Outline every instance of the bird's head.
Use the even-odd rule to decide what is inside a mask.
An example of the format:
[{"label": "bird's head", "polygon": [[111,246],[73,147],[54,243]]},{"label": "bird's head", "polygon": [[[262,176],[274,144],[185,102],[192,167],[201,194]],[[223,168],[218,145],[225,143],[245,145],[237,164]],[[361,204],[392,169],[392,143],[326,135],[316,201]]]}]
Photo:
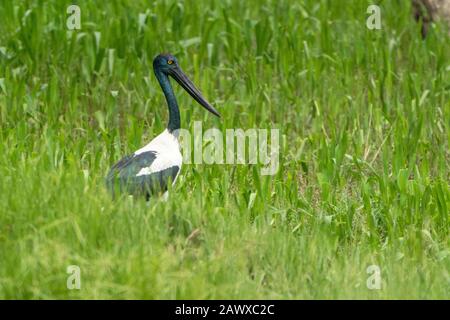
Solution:
[{"label": "bird's head", "polygon": [[216,116],[220,117],[219,112],[208,102],[206,100],[192,82],[181,69],[178,64],[177,59],[172,55],[168,53],[162,53],[155,57],[153,61],[153,66],[155,73],[161,72],[167,76],[171,77],[181,85],[197,102],[210,112]]},{"label": "bird's head", "polygon": [[156,72],[157,69],[161,71],[167,75],[169,75],[170,70],[175,68],[178,67],[178,62],[176,58],[172,55],[168,53],[162,53],[160,54],[154,58],[153,63],[153,67]]}]

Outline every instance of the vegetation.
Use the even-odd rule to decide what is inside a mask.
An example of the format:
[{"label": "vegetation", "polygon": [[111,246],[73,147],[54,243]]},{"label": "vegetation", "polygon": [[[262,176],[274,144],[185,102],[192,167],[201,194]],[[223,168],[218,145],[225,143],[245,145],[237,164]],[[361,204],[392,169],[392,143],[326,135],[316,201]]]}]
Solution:
[{"label": "vegetation", "polygon": [[[322,0],[294,1],[102,1],[2,1],[0,14],[0,298],[46,299],[51,298],[97,299],[120,298],[169,299],[248,298],[292,299],[297,298],[382,298],[450,298],[449,178],[450,42],[443,24],[434,25],[423,40],[420,25],[412,19],[410,1],[377,1],[381,9],[381,31],[366,28],[367,8],[373,1],[342,1]],[[164,97],[153,74],[151,59],[160,52],[171,52],[222,116],[218,120],[200,107],[179,87],[175,87],[181,108],[182,128],[192,129],[194,119],[202,122],[203,128],[280,128],[280,168],[275,176],[261,176],[261,165],[185,164],[167,202],[137,200],[127,197],[112,200],[103,181],[112,163],[149,142],[164,129],[168,118]],[[81,30],[67,30],[67,9],[74,2],[81,7]],[[381,290],[370,290],[366,285],[369,265],[378,265],[381,271]],[[81,290],[67,290],[68,265],[81,267]]]}]

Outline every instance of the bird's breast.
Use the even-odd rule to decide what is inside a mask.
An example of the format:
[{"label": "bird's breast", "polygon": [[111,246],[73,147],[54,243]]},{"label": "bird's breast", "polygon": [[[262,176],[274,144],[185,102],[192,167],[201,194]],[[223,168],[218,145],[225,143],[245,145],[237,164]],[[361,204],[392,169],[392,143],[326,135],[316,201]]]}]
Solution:
[{"label": "bird's breast", "polygon": [[177,167],[181,170],[182,160],[182,156],[180,150],[180,145],[178,140],[176,136],[166,130],[158,136],[147,145],[134,153],[138,154],[149,151],[155,152],[155,159],[149,167],[143,168],[140,171],[136,176],[142,175],[146,175],[151,173],[165,170],[172,167]]}]

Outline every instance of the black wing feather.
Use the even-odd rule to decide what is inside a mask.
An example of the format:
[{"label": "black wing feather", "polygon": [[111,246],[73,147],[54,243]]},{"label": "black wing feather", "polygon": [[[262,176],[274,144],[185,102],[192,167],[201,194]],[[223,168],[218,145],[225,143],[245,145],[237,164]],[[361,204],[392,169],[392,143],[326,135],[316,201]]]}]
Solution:
[{"label": "black wing feather", "polygon": [[149,167],[157,157],[157,153],[153,151],[147,151],[137,155],[133,154],[125,157],[115,164],[111,169],[107,177],[107,185],[114,195],[115,191],[124,192],[134,195],[145,195],[148,199],[151,194],[163,192],[167,190],[169,181],[174,181],[179,171],[179,166],[173,166],[161,171],[156,172],[146,175],[137,176],[141,169]]}]

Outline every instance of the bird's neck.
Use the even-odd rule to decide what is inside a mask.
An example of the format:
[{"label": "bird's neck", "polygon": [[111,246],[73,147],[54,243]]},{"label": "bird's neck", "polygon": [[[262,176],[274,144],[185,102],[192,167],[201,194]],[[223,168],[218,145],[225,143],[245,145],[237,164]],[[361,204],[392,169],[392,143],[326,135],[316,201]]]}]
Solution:
[{"label": "bird's neck", "polygon": [[178,106],[175,95],[169,80],[168,76],[159,70],[155,70],[155,74],[157,78],[164,93],[167,102],[169,113],[169,121],[167,127],[168,131],[171,132],[180,129],[180,115]]}]

